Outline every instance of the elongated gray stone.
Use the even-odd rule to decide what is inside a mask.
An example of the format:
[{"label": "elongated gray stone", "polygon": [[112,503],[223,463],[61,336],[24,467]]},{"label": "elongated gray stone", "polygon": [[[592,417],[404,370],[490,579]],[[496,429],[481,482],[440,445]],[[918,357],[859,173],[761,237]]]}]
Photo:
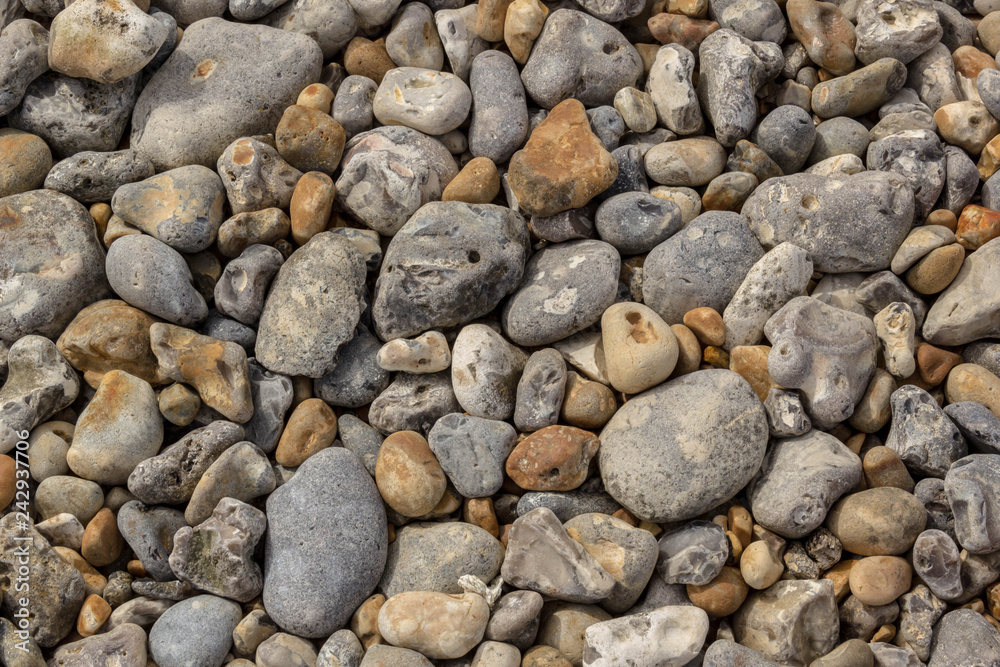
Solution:
[{"label": "elongated gray stone", "polygon": [[500,490],[504,477],[504,463],[517,442],[517,432],[505,422],[457,413],[452,413],[438,419],[426,437],[431,450],[459,494],[468,498],[484,498],[491,497]]},{"label": "elongated gray stone", "polygon": [[890,400],[892,411],[892,423],[885,445],[897,453],[910,470],[928,476],[943,478],[947,474],[953,463],[966,455],[968,451],[966,443],[960,432],[930,394],[914,385],[904,385],[892,393]]},{"label": "elongated gray stone", "polygon": [[974,454],[955,461],[945,476],[945,492],[955,518],[955,531],[960,545],[970,553],[975,554],[990,553],[1000,549],[1000,461],[992,454]]},{"label": "elongated gray stone", "polygon": [[984,338],[1000,335],[1000,291],[990,288],[1000,282],[1000,239],[993,239],[967,256],[958,274],[948,287],[939,295],[928,312],[923,328],[923,336],[929,342],[936,345],[960,345]]}]

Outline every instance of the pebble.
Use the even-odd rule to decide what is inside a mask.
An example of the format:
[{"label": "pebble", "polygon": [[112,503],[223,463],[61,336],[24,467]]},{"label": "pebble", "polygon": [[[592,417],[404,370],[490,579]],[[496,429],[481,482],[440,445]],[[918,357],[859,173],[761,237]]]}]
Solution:
[{"label": "pebble", "polygon": [[[692,373],[652,389],[626,403],[607,424],[602,432],[599,460],[602,477],[609,493],[638,517],[653,521],[672,521],[694,517],[730,498],[744,486],[758,469],[763,458],[768,434],[765,410],[747,383],[730,370],[711,370]],[[637,478],[627,473],[640,461],[648,473]],[[734,438],[745,444],[739,451],[732,451],[728,445]],[[700,481],[696,487],[688,484],[694,475]],[[696,441],[700,446],[693,450],[687,443]],[[724,449],[726,456],[714,456]]]},{"label": "pebble", "polygon": [[402,67],[415,67],[441,70],[444,60],[444,54],[434,21],[433,14],[429,7],[421,3],[407,3],[401,7],[391,29],[385,39],[386,52],[392,61]]},{"label": "pebble", "polygon": [[669,377],[674,370],[678,356],[678,345],[673,332],[658,314],[650,308],[641,304],[612,304],[601,317],[602,337],[609,380],[614,388],[627,394],[635,394],[657,385]]},{"label": "pebble", "polygon": [[972,401],[963,401],[949,404],[945,409],[945,413],[961,433],[972,452],[985,454],[992,453],[1000,453],[1000,421],[985,405]]},{"label": "pebble", "polygon": [[47,30],[38,23],[29,19],[11,17],[10,21],[6,13],[1,21],[5,25],[0,34],[0,60],[10,65],[0,79],[0,114],[6,115],[20,103],[30,83],[49,69],[47,50],[49,35]]},{"label": "pebble", "polygon": [[213,595],[199,595],[177,603],[165,611],[155,622],[149,632],[149,650],[151,658],[162,667],[180,667],[195,663],[213,667],[221,667],[232,643],[231,633],[241,618],[240,608],[235,603]]},{"label": "pebble", "polygon": [[441,467],[460,495],[470,498],[487,498],[498,492],[503,482],[503,464],[516,445],[516,433],[509,425],[502,422],[474,416],[452,413],[439,418],[428,433],[427,441],[431,451],[437,459]]},{"label": "pebble", "polygon": [[775,661],[808,663],[834,649],[838,640],[838,615],[832,582],[801,580],[779,582],[766,590],[753,592],[733,618],[733,631],[737,641]]},{"label": "pebble", "polygon": [[909,492],[913,492],[915,484],[903,461],[896,452],[887,447],[881,446],[875,446],[868,450],[863,459],[863,465],[865,481],[869,487],[879,487],[890,486],[900,488]]},{"label": "pebble", "polygon": [[958,609],[944,615],[935,629],[928,665],[934,667],[971,662],[982,662],[986,663],[1000,659],[1000,639],[996,628],[981,615],[970,609]]},{"label": "pebble", "polygon": [[947,398],[951,403],[973,400],[985,406],[995,415],[1000,414],[1000,383],[997,376],[984,368],[973,364],[960,364],[952,369],[948,376],[945,388]]},{"label": "pebble", "polygon": [[468,81],[472,62],[477,55],[487,49],[488,45],[475,31],[478,11],[478,7],[471,5],[457,9],[439,9],[435,14],[435,24],[449,63],[453,72],[464,81]]},{"label": "pebble", "polygon": [[586,429],[597,429],[605,425],[614,414],[617,409],[617,402],[613,391],[605,384],[588,380],[573,371],[569,371],[566,376],[565,397],[559,414],[563,420],[576,427]]},{"label": "pebble", "polygon": [[654,145],[645,155],[644,167],[648,176],[656,182],[670,186],[695,187],[706,185],[722,173],[726,165],[726,155],[724,147],[717,141],[707,137],[695,137]]},{"label": "pebble", "polygon": [[597,623],[587,628],[585,635],[585,644],[583,662],[587,667],[609,667],[613,665],[626,664],[626,660],[639,661],[643,664],[685,664],[697,655],[708,633],[709,621],[704,611],[693,607],[668,606],[657,610]]},{"label": "pebble", "polygon": [[483,636],[489,616],[489,605],[479,594],[469,592],[459,595],[451,595],[427,591],[402,592],[388,599],[379,612],[378,623],[380,633],[390,644],[416,650],[429,657],[437,659],[456,658],[466,654],[479,643]]},{"label": "pebble", "polygon": [[863,604],[876,606],[889,604],[910,588],[912,569],[905,559],[894,556],[871,556],[857,560],[851,569],[849,579],[852,594]]},{"label": "pebble", "polygon": [[936,529],[930,529],[921,533],[914,544],[912,561],[914,571],[927,585],[936,596],[944,600],[951,600],[960,597],[963,591],[961,576],[961,561],[958,547],[948,534]]},{"label": "pebble", "polygon": [[148,504],[166,503],[179,504],[189,500],[199,479],[217,458],[227,449],[244,438],[244,430],[239,425],[224,421],[218,421],[191,432],[158,454],[137,464],[128,479],[129,490],[139,499]]},{"label": "pebble", "polygon": [[959,544],[970,553],[987,553],[993,551],[1000,533],[993,519],[992,509],[997,501],[992,491],[993,480],[997,473],[996,463],[989,454],[974,454],[957,460],[945,475],[945,491],[954,516],[954,525]]},{"label": "pebble", "polygon": [[384,440],[378,454],[375,478],[383,498],[390,507],[404,516],[419,517],[428,513],[438,504],[445,492],[447,478],[425,439],[418,433],[410,431],[397,431]]},{"label": "pebble", "polygon": [[[52,661],[61,667],[86,667],[90,665],[115,664],[124,667],[144,667],[147,663],[146,633],[140,626],[128,623],[118,626],[110,632],[95,635],[62,645],[53,652]],[[35,663],[20,663],[4,656],[9,664],[27,667]]]},{"label": "pebble", "polygon": [[256,664],[260,667],[306,667],[316,663],[318,657],[316,651],[311,642],[287,633],[278,633],[263,641],[258,647],[256,654]]},{"label": "pebble", "polygon": [[594,218],[594,224],[600,238],[614,246],[623,255],[635,255],[648,252],[680,230],[683,225],[681,209],[673,202],[661,199],[648,193],[632,191],[615,195],[602,202],[598,208]]},{"label": "pebble", "polygon": [[845,550],[864,556],[887,555],[899,555],[909,550],[926,525],[928,513],[921,502],[909,492],[893,487],[879,487],[850,494],[838,501],[827,515],[826,526],[841,542]]},{"label": "pebble", "polygon": [[44,140],[33,134],[10,128],[3,128],[0,132],[0,147],[2,147],[4,157],[0,164],[0,197],[5,197],[30,191],[40,187],[46,179],[46,175],[52,166],[52,154]]},{"label": "pebble", "polygon": [[911,470],[930,476],[943,478],[953,463],[967,454],[967,446],[961,434],[930,394],[914,385],[905,385],[893,392],[890,400],[893,417],[889,434],[886,440],[886,446],[895,451]]},{"label": "pebble", "polygon": [[243,441],[226,449],[206,470],[196,485],[184,513],[185,519],[190,526],[196,526],[208,520],[220,501],[226,497],[247,502],[270,493],[275,489],[276,484],[274,472],[262,451],[250,442]]},{"label": "pebble", "polygon": [[845,18],[839,7],[834,7],[812,0],[791,0],[791,4],[785,4],[791,30],[803,45],[810,60],[836,76],[848,75],[855,67],[855,54],[852,46],[856,40],[854,25]]},{"label": "pebble", "polygon": [[695,520],[688,523],[682,527],[669,532],[659,539],[659,559],[657,565],[657,571],[666,583],[702,586],[708,584],[718,576],[730,554],[730,545],[724,530],[717,524],[711,522]]},{"label": "pebble", "polygon": [[473,97],[468,85],[455,75],[414,67],[402,67],[389,70],[381,81],[373,101],[373,111],[377,120],[386,125],[404,125],[431,135],[441,135],[457,128],[468,116]]},{"label": "pebble", "polygon": [[807,415],[797,392],[771,388],[764,402],[764,406],[767,413],[769,429],[771,436],[781,438],[805,435],[811,428],[811,421]]},{"label": "pebble", "polygon": [[394,380],[372,403],[369,409],[369,419],[372,426],[387,434],[402,430],[414,430],[424,433],[428,431],[438,419],[449,413],[456,412],[460,409],[450,382],[450,374],[442,373],[415,375],[399,373]]}]

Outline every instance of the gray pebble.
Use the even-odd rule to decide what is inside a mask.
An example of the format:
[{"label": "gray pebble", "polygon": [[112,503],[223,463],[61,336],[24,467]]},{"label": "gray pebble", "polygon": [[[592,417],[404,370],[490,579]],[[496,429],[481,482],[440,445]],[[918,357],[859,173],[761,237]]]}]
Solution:
[{"label": "gray pebble", "polygon": [[973,342],[966,347],[963,352],[963,357],[967,363],[974,363],[983,367],[995,374],[1000,376],[1000,341],[996,340],[979,340]]},{"label": "gray pebble", "polygon": [[1000,112],[1000,70],[995,71],[990,69],[987,69],[982,72],[988,72],[985,77],[977,77],[976,82],[977,91],[982,102],[986,106],[988,111],[996,117]]},{"label": "gray pebble", "polygon": [[[135,105],[130,146],[152,160],[158,171],[194,164],[215,168],[218,159],[228,145],[238,138],[258,135],[273,131],[287,106],[294,104],[298,94],[308,84],[318,80],[322,64],[322,54],[315,40],[308,36],[257,25],[232,23],[219,18],[207,18],[189,27],[172,55],[148,82]],[[256,53],[266,51],[275,57],[266,59],[254,57]],[[261,99],[266,99],[268,104],[261,106]],[[284,7],[300,4],[289,2]]]},{"label": "gray pebble", "polygon": [[816,128],[809,113],[799,107],[792,105],[779,106],[764,117],[754,130],[751,140],[763,149],[778,165],[784,173],[791,174],[800,171],[811,153],[816,137]]},{"label": "gray pebble", "polygon": [[787,31],[785,19],[777,3],[772,0],[708,0],[709,17],[718,22],[721,27],[732,31],[751,41],[765,41],[780,44],[784,41]]},{"label": "gray pebble", "polygon": [[925,130],[933,132],[937,130],[937,126],[929,109],[901,111],[885,115],[869,132],[869,138],[871,142],[876,142],[898,133],[913,130]]},{"label": "gray pebble", "polygon": [[882,605],[870,605],[863,603],[854,595],[850,595],[841,603],[839,612],[841,629],[841,637],[845,639],[860,639],[869,643],[877,630],[885,624],[891,623],[897,619],[899,612],[899,606],[895,601]]},{"label": "gray pebble", "polygon": [[897,636],[899,645],[908,649],[920,660],[925,660],[929,657],[932,638],[932,628],[947,608],[946,604],[933,595],[925,585],[918,584],[909,592],[899,597],[900,613]]},{"label": "gray pebble", "polygon": [[642,12],[645,5],[641,0],[584,0],[580,5],[588,14],[608,23],[616,23],[636,16]]},{"label": "gray pebble", "polygon": [[230,14],[237,20],[249,22],[263,17],[288,0],[229,0],[228,6]]},{"label": "gray pebble", "polygon": [[618,146],[619,139],[626,130],[624,121],[619,112],[612,105],[604,105],[586,110],[591,129],[609,151],[615,150]]},{"label": "gray pebble", "polygon": [[330,233],[319,233],[299,249],[282,265],[272,284],[260,318],[256,348],[256,357],[259,363],[274,372],[318,378],[336,367],[338,350],[352,339],[364,306],[362,302],[367,270],[362,255],[352,243],[340,236]]},{"label": "gray pebble", "polygon": [[344,413],[338,419],[338,435],[344,447],[358,455],[368,472],[374,477],[378,453],[384,438],[377,430],[350,413]]},{"label": "gray pebble", "polygon": [[929,342],[936,345],[960,345],[1000,334],[1000,320],[996,317],[1000,309],[999,292],[981,291],[980,286],[994,283],[1000,273],[1000,240],[993,239],[966,257],[965,261],[955,279],[937,298],[928,313],[923,329],[923,336]]},{"label": "gray pebble", "polygon": [[478,54],[488,49],[488,43],[479,36],[475,29],[478,11],[478,6],[474,5],[461,6],[460,2],[459,7],[452,9],[440,9],[435,11],[435,24],[452,72],[468,83],[472,62]]},{"label": "gray pebble", "polygon": [[867,153],[867,165],[870,170],[889,171],[902,175],[909,183],[914,193],[915,205],[915,220],[924,220],[933,208],[944,186],[946,163],[942,142],[935,133],[925,130],[913,130],[895,134],[870,144]]},{"label": "gray pebble", "polygon": [[470,77],[473,105],[468,139],[470,152],[476,157],[487,157],[498,164],[505,163],[524,142],[528,129],[528,116],[525,92],[516,65],[510,56],[499,51],[489,50],[479,54],[472,62]]},{"label": "gray pebble", "polygon": [[582,207],[560,212],[550,216],[544,216],[532,215],[528,227],[533,235],[543,240],[558,243],[569,240],[594,238],[594,219],[596,211],[595,203],[592,201]]},{"label": "gray pebble", "polygon": [[214,302],[219,311],[245,324],[254,325],[259,319],[270,283],[285,260],[280,252],[273,247],[256,244],[245,249],[238,258],[231,260],[226,266],[215,287]]},{"label": "gray pebble", "polygon": [[82,524],[88,524],[104,504],[104,494],[97,483],[70,475],[55,475],[47,478],[41,482],[35,490],[34,507],[41,519],[46,520],[64,513],[72,515]]},{"label": "gray pebble", "polygon": [[[964,45],[972,45],[976,34],[976,25],[955,7],[963,0],[951,0],[952,4],[936,1],[932,3],[941,24],[943,32],[941,42],[952,52]],[[966,12],[971,14],[974,12]]]},{"label": "gray pebble", "polygon": [[955,518],[952,512],[945,488],[944,480],[937,478],[928,477],[920,480],[916,484],[913,493],[924,506],[927,513],[927,519],[926,528],[939,530],[949,535],[953,540],[957,539],[954,526]]},{"label": "gray pebble", "polygon": [[938,17],[930,0],[893,0],[882,4],[874,0],[862,0],[858,4],[856,26],[857,43],[855,49],[858,59],[865,64],[870,64],[881,58],[890,57],[895,58],[906,64],[940,41],[943,31]]},{"label": "gray pebble", "polygon": [[813,147],[806,163],[812,165],[834,156],[846,154],[851,154],[861,158],[865,158],[869,142],[869,130],[859,122],[851,118],[841,116],[837,116],[823,121],[817,126]]},{"label": "gray pebble", "polygon": [[55,164],[45,178],[45,188],[64,193],[83,203],[109,202],[117,189],[123,185],[136,182],[153,176],[155,172],[151,161],[130,149],[105,153],[90,151],[82,152],[67,158]]},{"label": "gray pebble", "polygon": [[456,413],[452,413],[438,419],[426,437],[431,450],[459,494],[468,498],[488,498],[499,491],[504,479],[504,463],[517,442],[517,434],[513,427],[504,422]]},{"label": "gray pebble", "polygon": [[567,371],[566,364],[559,352],[551,348],[545,348],[531,354],[526,363],[517,386],[514,420],[515,426],[522,432],[535,431],[548,426],[555,425],[558,421],[566,389]]},{"label": "gray pebble", "polygon": [[634,86],[643,71],[641,58],[630,42],[615,28],[587,14],[570,9],[558,9],[549,15],[522,71],[521,77],[528,95],[543,108],[550,109],[567,98],[576,98],[588,107],[613,104],[614,95],[623,87]]},{"label": "gray pebble", "polygon": [[472,205],[459,202],[435,202],[422,208],[401,227],[388,246],[374,293],[373,316],[375,332],[384,340],[417,335],[427,330],[457,325],[487,314],[520,283],[529,250],[528,230],[522,217],[510,209],[492,205]]},{"label": "gray pebble", "polygon": [[385,48],[391,60],[399,67],[418,67],[441,71],[444,61],[444,52],[436,29],[432,10],[423,2],[408,2],[401,7],[385,40]]},{"label": "gray pebble", "polygon": [[637,145],[622,145],[612,151],[612,155],[618,164],[618,174],[614,183],[606,190],[596,196],[594,200],[603,201],[620,194],[630,192],[649,192],[649,187],[646,177],[645,168],[642,150]]},{"label": "gray pebble", "polygon": [[29,19],[18,19],[8,22],[0,19],[0,26],[4,26],[0,35],[0,110],[0,116],[7,114],[21,102],[30,83],[48,70],[48,48],[49,37],[48,30],[38,23]]},{"label": "gray pebble", "polygon": [[432,591],[451,594],[459,594],[464,591],[457,581],[463,575],[473,575],[488,585],[496,576],[504,559],[504,548],[497,539],[480,527],[464,522],[417,522],[398,528],[394,542],[389,545],[385,569],[379,584],[380,590],[388,597],[411,591]]},{"label": "gray pebble", "polygon": [[[658,522],[681,520],[697,516],[734,496],[756,473],[764,457],[768,435],[766,413],[761,403],[745,380],[732,371],[716,369],[694,372],[653,388],[629,400],[611,419],[602,431],[599,457],[601,474],[608,492],[639,518]],[[743,443],[739,449],[730,448],[733,441]],[[699,442],[696,452],[686,444]],[[637,468],[645,472],[635,476]]]},{"label": "gray pebble", "polygon": [[961,576],[962,563],[959,550],[950,536],[942,531],[933,529],[922,532],[917,538],[913,547],[912,560],[915,572],[937,597],[947,601],[960,597],[963,591]]},{"label": "gray pebble", "polygon": [[356,328],[354,337],[338,350],[337,365],[331,370],[313,382],[314,394],[332,406],[339,407],[358,408],[371,403],[390,383],[390,373],[379,366],[376,360],[378,352],[382,344],[365,326],[360,325]]},{"label": "gray pebble", "polygon": [[219,502],[225,497],[248,502],[272,492],[276,485],[275,474],[264,452],[251,442],[243,441],[228,448],[210,465],[196,485],[184,513],[188,525],[195,526],[209,519]]},{"label": "gray pebble", "polygon": [[452,388],[450,372],[445,371],[440,373],[420,374],[397,373],[395,379],[369,406],[369,421],[372,426],[387,434],[397,431],[410,430],[427,433],[438,419],[449,413],[461,411]]},{"label": "gray pebble", "polygon": [[941,43],[936,43],[928,50],[911,61],[908,66],[907,86],[917,91],[922,102],[928,106],[931,112],[937,111],[941,106],[961,101],[963,98],[956,74],[954,62],[948,47]]},{"label": "gray pebble", "polygon": [[208,308],[203,298],[194,287],[191,271],[181,255],[174,249],[151,236],[141,235],[130,235],[117,239],[108,250],[106,265],[108,280],[116,294],[131,305],[175,324],[189,327],[203,321],[208,313]]},{"label": "gray pebble", "polygon": [[587,481],[576,490],[565,492],[527,492],[516,503],[516,515],[522,516],[542,506],[552,511],[560,521],[565,522],[581,514],[594,513],[612,514],[622,508],[621,504],[604,491],[600,478],[595,477]]},{"label": "gray pebble", "polygon": [[515,590],[500,598],[490,617],[484,639],[511,644],[524,651],[533,644],[539,627],[543,598],[538,592],[524,590]]},{"label": "gray pebble", "polygon": [[822,525],[829,510],[840,497],[856,487],[862,476],[861,459],[836,438],[826,433],[814,430],[800,436],[772,441],[757,477],[750,483],[748,496],[755,521],[764,527],[787,538],[796,539],[804,537]]},{"label": "gray pebble", "polygon": [[927,476],[943,478],[953,463],[966,455],[968,451],[966,443],[960,432],[929,393],[913,385],[904,385],[892,393],[890,400],[892,411],[892,422],[889,434],[885,442],[886,446],[896,452],[911,471]]},{"label": "gray pebble", "polygon": [[1000,661],[1000,632],[980,614],[971,609],[958,609],[945,614],[935,628],[928,667],[944,667],[954,665],[977,664],[994,664]]},{"label": "gray pebble", "polygon": [[854,291],[854,296],[858,304],[872,315],[876,314],[892,303],[897,302],[905,303],[911,309],[918,329],[922,324],[926,316],[927,306],[923,299],[915,293],[895,274],[891,271],[879,271],[868,276],[857,285]]},{"label": "gray pebble", "polygon": [[512,416],[515,404],[517,383],[528,356],[524,351],[511,344],[492,328],[483,324],[470,324],[462,328],[453,344],[451,370],[452,384],[456,398],[461,406],[468,414],[489,419],[505,420]]},{"label": "gray pebble", "polygon": [[[980,182],[978,170],[975,163],[964,150],[956,146],[944,145],[946,180],[936,207],[949,210],[959,217],[963,208],[970,203]],[[984,185],[983,192],[987,190]]]},{"label": "gray pebble", "polygon": [[232,632],[242,617],[240,607],[233,602],[213,595],[199,595],[180,602],[164,612],[153,625],[149,632],[149,646],[151,657],[160,667],[186,667],[196,664],[205,667],[221,667],[232,644]]},{"label": "gray pebble", "polygon": [[707,521],[695,520],[663,535],[659,540],[659,559],[656,569],[667,584],[682,584],[700,586],[707,584],[718,576],[730,554],[730,545],[724,530],[717,524]]},{"label": "gray pebble", "polygon": [[764,255],[764,251],[744,219],[738,213],[711,211],[700,215],[686,225],[684,229],[657,246],[650,252],[643,266],[643,300],[669,324],[680,323],[685,313],[697,307],[710,307],[719,312],[723,312],[751,268]]},{"label": "gray pebble", "polygon": [[180,528],[188,525],[181,511],[160,506],[148,506],[135,499],[127,503],[118,510],[117,523],[119,531],[147,573],[159,581],[168,581],[176,578],[168,563],[168,559],[173,547],[173,536]]},{"label": "gray pebble", "polygon": [[374,590],[385,566],[387,542],[386,521],[381,498],[373,480],[355,454],[341,447],[329,447],[310,457],[298,468],[294,477],[279,488],[267,500],[268,529],[265,538],[263,603],[272,619],[286,631],[307,638],[326,637],[346,624],[355,610]]},{"label": "gray pebble", "polygon": [[801,436],[808,432],[811,428],[811,422],[805,412],[797,392],[772,387],[763,403],[767,414],[771,437],[782,438]]},{"label": "gray pebble", "polygon": [[150,15],[166,27],[166,38],[144,69],[144,72],[151,74],[155,72],[168,58],[176,47],[178,42],[178,24],[176,18],[172,15],[155,7],[151,7],[149,11]]},{"label": "gray pebble", "polygon": [[346,77],[338,89],[332,107],[332,115],[335,120],[342,125],[348,138],[361,133],[371,130],[374,123],[373,102],[374,97],[379,85],[369,78],[358,74]]},{"label": "gray pebble", "polygon": [[626,192],[614,196],[606,200],[599,206],[595,218],[595,225],[600,238],[614,246],[623,255],[635,255],[648,252],[680,230],[683,225],[681,211],[675,203],[643,192]]},{"label": "gray pebble", "polygon": [[983,454],[1000,454],[1000,419],[985,406],[979,403],[971,401],[962,401],[945,406],[944,411],[958,429],[973,452]]},{"label": "gray pebble", "polygon": [[945,475],[945,491],[955,519],[955,531],[960,545],[971,554],[990,553],[1000,548],[1000,461],[992,454],[973,454],[955,462]]},{"label": "gray pebble", "polygon": [[137,99],[139,75],[133,75],[112,84],[105,84],[85,78],[74,78],[55,72],[46,72],[29,84],[20,105],[8,113],[9,126],[41,136],[57,158],[68,157],[83,151],[112,151],[117,149]]},{"label": "gray pebble", "polygon": [[244,425],[246,440],[255,443],[263,452],[270,453],[276,446],[284,427],[284,416],[291,404],[293,397],[293,391],[291,379],[284,375],[271,372],[251,358],[248,362],[248,369],[253,405],[253,416]]},{"label": "gray pebble", "polygon": [[301,172],[287,163],[274,147],[250,137],[245,137],[236,140],[225,149],[217,160],[216,167],[225,187],[232,212],[236,214],[262,210],[268,208],[288,208],[295,185],[302,176]]}]

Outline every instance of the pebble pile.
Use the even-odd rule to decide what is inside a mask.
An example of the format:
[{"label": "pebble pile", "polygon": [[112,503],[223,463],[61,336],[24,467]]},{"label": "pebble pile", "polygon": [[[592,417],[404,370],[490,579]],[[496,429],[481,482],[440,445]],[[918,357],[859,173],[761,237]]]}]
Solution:
[{"label": "pebble pile", "polygon": [[0,0],[0,509],[0,664],[11,667],[1000,667],[1000,67],[1000,0],[317,0]]}]

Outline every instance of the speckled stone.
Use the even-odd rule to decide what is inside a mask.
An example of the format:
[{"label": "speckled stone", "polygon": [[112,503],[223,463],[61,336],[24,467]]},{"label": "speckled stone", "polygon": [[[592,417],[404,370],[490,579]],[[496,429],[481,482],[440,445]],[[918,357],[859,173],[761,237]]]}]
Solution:
[{"label": "speckled stone", "polygon": [[428,444],[446,474],[460,495],[469,498],[488,498],[498,492],[503,482],[504,464],[516,444],[517,434],[510,425],[500,421],[456,413],[451,413],[437,420],[428,433]]},{"label": "speckled stone", "polygon": [[232,643],[232,632],[242,616],[239,606],[234,602],[212,595],[199,595],[180,602],[164,612],[155,622],[149,632],[149,646],[151,657],[161,667],[183,667],[194,663],[208,667],[221,667]]}]

